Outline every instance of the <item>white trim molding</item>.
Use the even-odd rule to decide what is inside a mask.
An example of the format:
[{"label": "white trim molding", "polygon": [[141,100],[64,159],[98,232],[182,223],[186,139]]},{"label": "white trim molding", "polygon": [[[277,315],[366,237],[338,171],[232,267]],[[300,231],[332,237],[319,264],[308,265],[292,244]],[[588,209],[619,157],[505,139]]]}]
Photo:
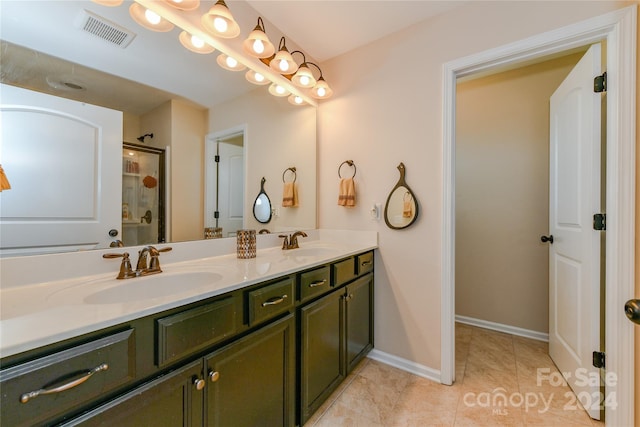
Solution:
[{"label": "white trim molding", "polygon": [[500,332],[508,334],[527,338],[540,341],[549,342],[549,334],[544,332],[535,331],[513,326],[470,317],[455,315],[455,322]]},{"label": "white trim molding", "polygon": [[451,384],[455,378],[455,146],[456,82],[458,78],[482,72],[494,71],[504,66],[528,61],[606,40],[607,44],[607,199],[606,280],[605,288],[606,296],[605,344],[607,351],[606,370],[616,374],[617,382],[606,385],[606,394],[615,397],[617,408],[605,407],[605,421],[607,426],[634,425],[634,348],[633,324],[626,319],[623,308],[625,301],[634,297],[635,184],[636,84],[636,30],[637,5],[632,5],[609,13],[500,47],[445,63],[443,69],[443,193],[441,316],[441,383]]},{"label": "white trim molding", "polygon": [[410,373],[439,383],[441,375],[439,371],[409,360],[375,349],[373,349],[367,356],[368,358],[397,368]]}]

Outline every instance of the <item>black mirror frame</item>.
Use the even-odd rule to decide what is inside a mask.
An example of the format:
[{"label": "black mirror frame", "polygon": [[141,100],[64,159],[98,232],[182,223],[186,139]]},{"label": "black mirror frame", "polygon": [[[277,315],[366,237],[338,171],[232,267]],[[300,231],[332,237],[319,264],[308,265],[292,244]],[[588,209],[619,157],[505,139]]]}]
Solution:
[{"label": "black mirror frame", "polygon": [[[390,192],[385,204],[384,215],[384,219],[386,224],[389,228],[398,230],[406,228],[410,226],[415,222],[418,217],[419,211],[419,205],[417,200],[413,192],[407,184],[405,179],[406,169],[405,165],[401,162],[397,167],[400,173],[400,177],[398,181]],[[404,225],[399,227],[394,225],[389,221],[388,214],[388,210],[390,201],[392,196],[397,189],[403,187],[404,187],[411,196],[414,202],[415,210],[413,217],[410,222]]]},{"label": "black mirror frame", "polygon": [[[265,224],[270,222],[272,218],[272,212],[271,203],[270,199],[267,194],[264,190],[264,185],[266,181],[267,180],[263,177],[261,180],[261,186],[260,191],[256,197],[254,201],[253,208],[252,210],[254,218],[260,223],[261,223]],[[263,195],[263,193],[266,198],[269,204],[269,215],[267,219],[263,221],[260,220],[256,215],[256,206],[257,202],[261,195]]]}]

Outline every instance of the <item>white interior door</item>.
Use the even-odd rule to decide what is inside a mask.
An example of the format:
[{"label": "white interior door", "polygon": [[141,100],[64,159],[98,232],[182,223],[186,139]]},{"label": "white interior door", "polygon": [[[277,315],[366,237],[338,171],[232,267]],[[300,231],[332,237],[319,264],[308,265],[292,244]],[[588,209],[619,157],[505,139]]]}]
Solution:
[{"label": "white interior door", "polygon": [[593,78],[601,73],[601,49],[599,44],[591,47],[551,97],[550,104],[550,233],[553,237],[553,242],[550,246],[550,313],[549,354],[593,419],[600,419],[599,396],[599,370],[592,365],[592,351],[600,351],[600,231],[593,231],[593,214],[600,212],[601,95],[593,92]]},{"label": "white interior door", "polygon": [[218,195],[219,207],[219,226],[222,227],[223,236],[227,237],[235,235],[237,230],[243,228],[244,178],[243,146],[219,142],[219,191]]},{"label": "white interior door", "polygon": [[0,109],[0,146],[1,162],[12,186],[11,190],[0,192],[0,251],[5,254],[39,253],[108,247],[110,242],[119,237],[111,237],[108,231],[121,229],[121,174],[122,124],[121,112],[7,85],[0,85],[2,98]]}]

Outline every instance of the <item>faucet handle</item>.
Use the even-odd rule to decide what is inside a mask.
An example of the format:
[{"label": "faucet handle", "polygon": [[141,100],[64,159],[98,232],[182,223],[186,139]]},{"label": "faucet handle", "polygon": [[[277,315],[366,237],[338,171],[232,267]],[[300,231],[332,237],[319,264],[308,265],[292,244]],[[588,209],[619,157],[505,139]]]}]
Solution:
[{"label": "faucet handle", "polygon": [[277,237],[284,238],[283,243],[282,249],[285,250],[289,248],[289,243],[288,236],[286,235],[280,235]]},{"label": "faucet handle", "polygon": [[117,279],[125,279],[129,278],[136,277],[136,272],[132,270],[131,264],[128,251],[121,254],[117,254],[113,253],[103,254],[103,258],[108,259],[118,258],[122,258],[122,263],[121,261],[120,270]]},{"label": "faucet handle", "polygon": [[148,273],[158,273],[162,272],[160,267],[159,256],[161,252],[167,252],[172,250],[172,247],[166,247],[159,249],[154,248],[156,247],[150,246],[149,249],[150,259],[149,264]]}]

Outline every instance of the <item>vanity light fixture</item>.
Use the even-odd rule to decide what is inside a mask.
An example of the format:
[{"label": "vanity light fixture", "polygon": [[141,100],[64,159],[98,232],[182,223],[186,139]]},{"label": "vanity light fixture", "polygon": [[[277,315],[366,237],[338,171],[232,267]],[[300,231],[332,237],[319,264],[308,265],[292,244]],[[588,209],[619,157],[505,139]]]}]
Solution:
[{"label": "vanity light fixture", "polygon": [[186,31],[182,31],[179,36],[179,40],[184,47],[193,52],[203,54],[208,54],[214,52],[215,49],[200,38],[194,35],[190,34]]},{"label": "vanity light fixture", "polygon": [[294,75],[292,76],[291,81],[296,85],[300,87],[307,88],[311,88],[316,84],[316,80],[311,71],[308,67],[308,62],[307,64],[306,58],[302,52],[298,51],[293,51],[292,53],[300,53],[303,57],[303,61]]},{"label": "vanity light fixture", "polygon": [[232,71],[239,71],[243,70],[247,67],[240,63],[234,58],[225,54],[220,54],[217,58],[217,63],[223,68]]},{"label": "vanity light fixture", "polygon": [[280,85],[276,83],[272,83],[269,87],[269,93],[270,93],[275,96],[280,97],[288,96],[290,93],[287,89]]},{"label": "vanity light fixture", "polygon": [[216,36],[224,38],[234,38],[240,34],[240,27],[234,19],[224,0],[218,0],[215,4],[201,19],[201,23],[206,30]]},{"label": "vanity light fixture", "polygon": [[104,6],[115,7],[121,5],[123,2],[123,0],[92,0],[94,3],[99,4]]},{"label": "vanity light fixture", "polygon": [[320,76],[311,90],[311,94],[314,98],[319,99],[326,99],[332,96],[333,91],[323,77],[322,71],[318,65],[314,63],[308,62],[307,65],[312,65],[317,68],[320,73]]},{"label": "vanity light fixture", "polygon": [[300,105],[305,105],[306,103],[302,97],[298,95],[292,94],[288,96],[288,102],[293,105],[299,106]]},{"label": "vanity light fixture", "polygon": [[294,74],[298,68],[298,64],[296,63],[286,47],[285,39],[283,36],[280,41],[278,51],[273,58],[270,60],[269,65],[271,69],[281,74],[289,75],[290,74]]},{"label": "vanity light fixture", "polygon": [[132,3],[129,9],[130,14],[135,21],[140,25],[150,30],[160,32],[166,32],[171,31],[175,26],[171,23],[163,18],[155,12],[145,8],[137,3]]},{"label": "vanity light fixture", "polygon": [[254,29],[243,43],[243,48],[246,53],[257,58],[268,58],[274,55],[275,49],[274,45],[270,41],[265,32],[264,25],[262,18],[258,16],[258,23]]},{"label": "vanity light fixture", "polygon": [[163,0],[167,3],[173,7],[180,10],[188,11],[196,9],[199,7],[200,1],[198,0]]},{"label": "vanity light fixture", "polygon": [[262,74],[253,70],[249,69],[245,74],[246,79],[251,83],[258,85],[265,85],[270,83],[270,80],[269,80]]}]

